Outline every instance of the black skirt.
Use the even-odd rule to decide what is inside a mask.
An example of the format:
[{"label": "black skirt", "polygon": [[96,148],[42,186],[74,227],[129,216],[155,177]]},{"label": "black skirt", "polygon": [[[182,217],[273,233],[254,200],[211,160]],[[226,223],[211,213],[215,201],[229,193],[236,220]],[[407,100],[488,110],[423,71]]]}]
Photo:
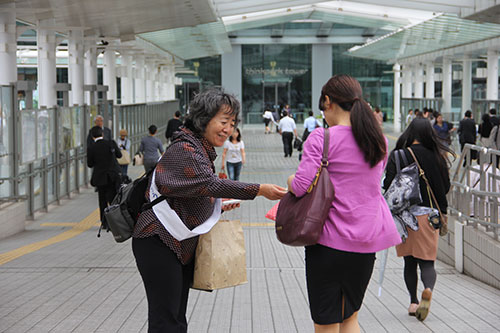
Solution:
[{"label": "black skirt", "polygon": [[372,274],[375,260],[375,253],[357,253],[341,251],[317,244],[305,247],[306,275],[308,292],[311,315],[314,322],[320,325],[325,325],[339,323],[353,315],[353,313],[359,310],[362,304],[367,287]]}]

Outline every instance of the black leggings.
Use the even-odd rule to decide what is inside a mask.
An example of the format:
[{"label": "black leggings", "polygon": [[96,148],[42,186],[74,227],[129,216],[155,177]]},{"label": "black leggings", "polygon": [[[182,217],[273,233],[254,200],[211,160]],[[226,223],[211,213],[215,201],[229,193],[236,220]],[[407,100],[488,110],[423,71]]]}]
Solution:
[{"label": "black leggings", "polygon": [[181,332],[187,332],[187,327],[186,312],[189,290],[192,281],[194,264],[194,260],[190,263],[186,265],[182,265],[174,252],[162,242],[158,236],[143,238],[132,238],[132,246],[137,265],[144,283],[148,304],[148,332],[170,332],[174,333]]},{"label": "black leggings", "polygon": [[434,261],[426,260],[419,259],[412,256],[405,256],[404,259],[405,263],[404,268],[404,278],[408,291],[409,291],[411,303],[419,303],[417,296],[417,286],[418,282],[417,269],[417,263],[420,268],[421,274],[421,279],[423,283],[425,288],[429,288],[433,290],[436,281],[437,275],[434,266]]}]

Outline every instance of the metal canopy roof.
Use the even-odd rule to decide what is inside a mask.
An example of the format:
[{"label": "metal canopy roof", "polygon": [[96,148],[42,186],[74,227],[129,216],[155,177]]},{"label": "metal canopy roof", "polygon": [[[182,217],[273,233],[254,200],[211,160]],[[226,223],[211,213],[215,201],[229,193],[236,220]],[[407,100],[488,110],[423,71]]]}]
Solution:
[{"label": "metal canopy roof", "polygon": [[391,62],[395,62],[397,60],[469,43],[492,38],[500,35],[500,24],[485,23],[458,18],[456,15],[448,14],[443,14],[429,20],[396,31],[367,43],[361,46],[354,47],[349,50],[349,54],[356,57],[376,59]]},{"label": "metal canopy roof", "polygon": [[[363,4],[346,1],[332,1],[319,3],[312,1],[246,1],[237,1],[215,0],[215,7],[218,14],[239,13],[235,15],[222,17],[218,22],[194,27],[173,29],[139,34],[139,38],[146,40],[170,52],[183,59],[189,59],[219,54],[231,51],[230,37],[238,37],[238,31],[271,26],[289,22],[306,21],[316,21],[326,24],[309,36],[310,40],[300,39],[304,43],[315,41],[318,34],[326,38],[331,31],[333,24],[344,24],[350,27],[358,27],[366,29],[372,29],[368,35],[362,37],[364,31],[358,32],[353,41],[359,43],[365,42],[367,38],[383,34],[413,23],[420,22],[433,16],[433,13],[416,10],[392,8],[369,4]],[[265,38],[273,37],[276,32],[282,37],[284,29],[276,26]],[[246,10],[259,8],[258,12],[246,12]],[[339,39],[345,43],[349,38]],[[290,4],[301,4],[290,8]],[[325,38],[325,42],[333,41]],[[353,34],[346,34],[346,36],[353,36]],[[245,15],[238,14],[243,11]],[[336,31],[335,26],[332,31]]]}]

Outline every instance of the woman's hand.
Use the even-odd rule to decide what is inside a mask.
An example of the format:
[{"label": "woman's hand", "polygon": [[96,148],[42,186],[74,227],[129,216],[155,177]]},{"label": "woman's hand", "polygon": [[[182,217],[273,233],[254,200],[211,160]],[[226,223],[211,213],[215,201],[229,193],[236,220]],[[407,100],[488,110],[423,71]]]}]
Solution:
[{"label": "woman's hand", "polygon": [[271,200],[275,200],[280,199],[287,193],[286,189],[280,186],[273,184],[260,184],[260,186],[259,191],[257,195],[259,196],[263,196],[268,199]]},{"label": "woman's hand", "polygon": [[225,166],[224,167],[224,162],[221,167],[222,170],[224,170]]}]

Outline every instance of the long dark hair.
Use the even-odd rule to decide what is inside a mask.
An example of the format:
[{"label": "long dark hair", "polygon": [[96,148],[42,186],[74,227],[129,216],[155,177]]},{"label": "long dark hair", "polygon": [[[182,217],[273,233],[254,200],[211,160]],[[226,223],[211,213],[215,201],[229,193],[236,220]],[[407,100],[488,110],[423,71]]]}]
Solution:
[{"label": "long dark hair", "polygon": [[375,117],[370,107],[362,97],[362,90],[358,81],[353,77],[346,75],[335,75],[323,86],[319,103],[320,110],[325,110],[324,104],[326,100],[326,96],[329,96],[330,101],[336,103],[345,111],[350,111],[350,118],[354,139],[363,153],[365,161],[373,167],[386,157],[387,152],[385,139],[383,135],[382,130]]},{"label": "long dark hair", "polygon": [[415,140],[434,153],[439,166],[440,170],[448,172],[448,159],[445,157],[447,152],[454,155],[454,152],[448,147],[441,142],[432,126],[430,121],[425,118],[415,118],[410,124],[397,141],[395,150],[402,149],[411,146]]}]

